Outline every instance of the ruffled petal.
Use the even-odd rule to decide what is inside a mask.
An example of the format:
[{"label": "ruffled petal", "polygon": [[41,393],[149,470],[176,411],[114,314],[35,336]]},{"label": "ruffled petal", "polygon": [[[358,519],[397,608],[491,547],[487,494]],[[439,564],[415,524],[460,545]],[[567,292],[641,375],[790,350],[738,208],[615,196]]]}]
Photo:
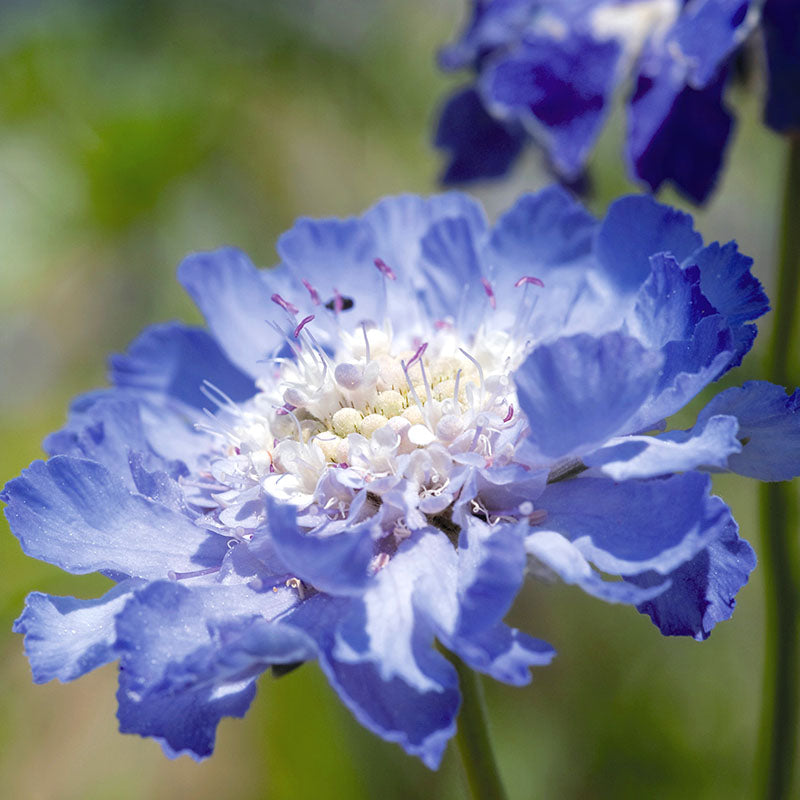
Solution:
[{"label": "ruffled petal", "polygon": [[130,598],[134,589],[142,584],[138,581],[126,581],[112,588],[103,598],[86,600],[48,595],[37,592],[29,594],[23,614],[14,622],[14,631],[25,635],[25,648],[35,683],[44,683],[56,678],[63,682],[75,679],[117,658],[115,618]]},{"label": "ruffled petal", "polygon": [[497,178],[506,174],[520,155],[528,137],[521,125],[517,122],[498,120],[486,110],[477,91],[471,87],[458,91],[450,97],[442,108],[434,141],[435,146],[447,152],[449,160],[440,180],[445,186],[460,184],[480,179]]},{"label": "ruffled petal", "polygon": [[637,340],[617,333],[611,333],[597,339],[584,333],[536,347],[515,374],[519,400],[530,426],[529,438],[542,454],[552,459],[586,451],[622,431],[654,388],[662,367],[662,358],[659,352],[645,350]]},{"label": "ruffled petal", "polygon": [[598,264],[603,268],[609,281],[623,291],[636,291],[651,274],[650,256],[663,252],[671,254],[680,264],[703,245],[702,238],[694,229],[691,216],[685,213],[661,204],[646,196],[629,196],[613,201],[599,227],[595,245],[595,252]]},{"label": "ruffled petal", "polygon": [[467,516],[461,528],[458,551],[458,593],[459,615],[454,633],[459,636],[471,637],[495,626],[510,608],[523,582],[526,560],[523,533],[519,526],[504,524],[492,526],[473,516]]},{"label": "ruffled petal", "polygon": [[131,494],[120,480],[114,477],[101,465],[91,461],[57,455],[47,462],[37,461],[5,486],[0,496],[7,504],[5,513],[11,528],[27,554],[78,574],[104,570],[147,579],[165,578],[169,571],[186,572],[219,565],[227,549],[225,537],[210,534],[196,526],[187,518],[142,496]]},{"label": "ruffled petal", "polygon": [[375,525],[368,520],[364,523],[350,526],[340,532],[324,535],[303,532],[297,527],[296,510],[293,506],[268,499],[268,523],[271,541],[278,555],[290,572],[320,590],[335,595],[361,594],[370,578],[369,568],[375,551]]},{"label": "ruffled petal", "polygon": [[[731,618],[735,605],[735,596],[748,579],[750,573],[756,566],[755,554],[749,544],[737,536],[738,526],[731,518],[719,537],[711,543],[690,561],[669,574],[671,588],[637,607],[640,612],[648,614],[664,635],[687,635],[699,640],[706,639],[716,623]],[[664,579],[658,574],[649,572],[639,576],[634,576],[629,579],[643,588]]]},{"label": "ruffled petal", "polygon": [[627,155],[634,173],[656,191],[664,181],[670,180],[695,203],[704,203],[714,187],[734,121],[722,101],[726,74],[704,88],[696,89],[670,78],[667,66],[654,77],[643,74],[639,76],[636,90],[630,102],[628,135],[626,141]]},{"label": "ruffled petal", "polygon": [[[341,657],[341,641],[334,642],[333,634],[340,619],[352,617],[352,607],[357,601],[316,595],[291,615],[291,624],[309,632],[316,640],[320,649],[319,662],[335,691],[361,724],[386,740],[400,744],[409,754],[417,756],[432,770],[438,767],[446,746],[456,729],[455,719],[460,703],[455,670],[445,658],[431,648],[432,635],[430,631],[415,634],[418,676],[407,682],[398,671],[387,677],[384,661],[367,658]],[[392,629],[397,639],[404,639],[408,635],[407,618],[400,616],[391,618],[397,627]],[[382,625],[387,628],[384,643],[391,646],[391,636],[384,619]]]},{"label": "ruffled petal", "polygon": [[500,116],[512,116],[526,123],[539,142],[543,143],[558,171],[570,180],[579,174],[600,131],[614,87],[617,70],[622,51],[615,40],[601,41],[574,31],[568,37],[527,36],[511,55],[499,57],[483,74],[482,91],[489,108]]},{"label": "ruffled petal", "polygon": [[255,377],[269,373],[264,360],[282,345],[282,338],[266,321],[274,315],[276,308],[271,301],[271,291],[263,277],[244,253],[234,248],[224,248],[216,251],[191,255],[182,262],[178,271],[178,279],[201,311],[214,337],[230,360],[246,374]]},{"label": "ruffled petal", "polygon": [[730,457],[743,449],[739,437],[739,423],[734,416],[716,415],[705,418],[689,431],[673,431],[656,436],[631,436],[613,440],[603,447],[583,457],[583,463],[615,481],[654,477],[702,468],[727,469]]},{"label": "ruffled petal", "polygon": [[720,499],[709,495],[710,477],[696,472],[690,472],[661,479],[616,483],[608,479],[583,477],[551,484],[536,504],[548,514],[541,528],[559,533],[571,541],[584,557],[602,571],[614,575],[630,576],[649,570],[666,575],[690,559],[719,536],[731,519],[729,509]]},{"label": "ruffled petal", "polygon": [[152,395],[158,400],[165,396],[176,399],[193,408],[202,409],[211,405],[207,396],[202,390],[204,385],[211,384],[237,403],[252,397],[256,390],[253,380],[230,362],[214,339],[205,331],[174,322],[147,328],[130,346],[125,354],[111,356],[111,380],[116,386]]},{"label": "ruffled petal", "polygon": [[526,537],[525,546],[528,553],[533,559],[531,570],[534,575],[540,574],[543,578],[552,578],[553,574],[566,583],[577,585],[588,594],[611,603],[621,603],[636,604],[641,603],[662,592],[669,586],[669,581],[662,576],[660,582],[654,581],[652,586],[641,588],[626,581],[606,581],[594,570],[579,549],[562,534],[549,530],[537,530]]},{"label": "ruffled petal", "polygon": [[731,454],[727,461],[727,468],[742,475],[766,481],[778,481],[789,480],[800,475],[800,389],[788,396],[782,387],[762,381],[748,381],[743,386],[729,389],[714,397],[698,416],[698,426],[720,414],[729,415],[737,419],[739,427],[738,435],[743,445],[741,452]]},{"label": "ruffled petal", "polygon": [[223,716],[243,716],[255,693],[254,678],[271,664],[289,664],[315,657],[316,647],[305,633],[285,625],[266,621],[296,604],[294,593],[287,589],[258,593],[244,586],[203,586],[190,589],[174,582],[159,581],[139,590],[117,618],[118,649],[122,655],[118,713],[121,731],[159,738],[170,757],[185,752],[200,760],[212,752],[217,724]]},{"label": "ruffled petal", "polygon": [[514,686],[527,685],[531,680],[530,667],[549,665],[555,655],[555,651],[547,642],[531,637],[520,631],[501,624],[468,638],[454,637],[446,640],[447,647],[452,650],[472,669],[489,675],[495,679]]}]

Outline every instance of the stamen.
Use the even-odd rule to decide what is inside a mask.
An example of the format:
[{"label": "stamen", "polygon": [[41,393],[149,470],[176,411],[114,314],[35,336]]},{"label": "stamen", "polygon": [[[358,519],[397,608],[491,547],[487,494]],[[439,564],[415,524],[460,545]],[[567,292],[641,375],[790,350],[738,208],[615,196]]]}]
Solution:
[{"label": "stamen", "polygon": [[344,301],[342,296],[334,286],[333,309],[337,315],[341,313],[344,307]]},{"label": "stamen", "polygon": [[271,300],[289,313],[296,314],[298,313],[298,309],[292,304],[283,298],[278,293],[274,293],[271,297]]},{"label": "stamen", "polygon": [[375,258],[373,262],[375,266],[384,276],[390,280],[396,280],[396,275],[392,269],[380,258]]},{"label": "stamen", "polygon": [[314,305],[320,305],[321,301],[319,295],[317,291],[304,277],[301,281],[304,286],[309,293],[311,300]]},{"label": "stamen", "polygon": [[484,387],[484,376],[482,368],[479,362],[462,348],[459,348],[460,352],[476,367],[479,377],[480,383],[480,388],[483,393]]},{"label": "stamen", "polygon": [[208,568],[195,571],[182,573],[171,570],[167,572],[168,578],[172,581],[183,580],[183,579],[202,576],[216,573],[220,571],[221,567],[210,567]]},{"label": "stamen", "polygon": [[368,365],[371,361],[371,355],[368,335],[366,326],[366,322],[362,322],[361,325],[363,333],[365,344],[365,354],[366,362]]},{"label": "stamen", "polygon": [[496,309],[497,304],[496,299],[493,288],[490,282],[485,277],[481,277],[481,282],[484,288],[484,290],[489,300],[490,305],[492,309]]},{"label": "stamen", "polygon": [[456,374],[454,388],[453,400],[454,408],[454,413],[460,408],[459,399],[459,393],[460,381],[463,370],[459,369]]},{"label": "stamen", "polygon": [[410,368],[417,360],[421,358],[424,354],[428,346],[427,342],[421,344],[415,353],[409,361],[405,367]]},{"label": "stamen", "polygon": [[202,394],[221,409],[226,408],[239,416],[240,412],[238,407],[230,397],[220,389],[208,380],[204,379],[200,388]]},{"label": "stamen", "polygon": [[523,276],[514,283],[515,288],[518,288],[526,284],[532,284],[540,287],[544,287],[544,283],[538,278],[531,276]]},{"label": "stamen", "polygon": [[514,413],[514,408],[513,404],[509,404],[508,411],[503,421],[505,423],[509,422],[512,418]]},{"label": "stamen", "polygon": [[298,338],[300,333],[305,326],[313,320],[315,319],[315,315],[309,315],[304,318],[296,327],[294,331],[294,337]]},{"label": "stamen", "polygon": [[411,394],[424,419],[425,416],[425,410],[415,389],[408,373],[408,366],[405,362],[401,360],[401,367],[403,371]]},{"label": "stamen", "polygon": [[302,601],[305,597],[305,593],[302,581],[295,577],[286,580],[285,584],[287,588],[295,589],[297,592],[300,600]]}]

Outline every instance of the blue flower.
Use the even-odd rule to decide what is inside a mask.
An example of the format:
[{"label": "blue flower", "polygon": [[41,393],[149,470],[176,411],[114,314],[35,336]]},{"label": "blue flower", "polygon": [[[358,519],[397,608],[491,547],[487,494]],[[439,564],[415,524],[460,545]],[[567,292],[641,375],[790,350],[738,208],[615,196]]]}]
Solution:
[{"label": "blue flower", "polygon": [[631,172],[654,190],[669,180],[696,203],[704,201],[713,188],[734,121],[722,98],[734,60],[752,39],[751,34],[761,23],[767,51],[768,73],[767,124],[781,132],[800,129],[800,5],[794,0],[766,0],[765,4],[743,0],[533,0],[474,0],[470,20],[460,38],[441,53],[441,67],[450,70],[471,68],[478,74],[476,85],[460,89],[444,105],[435,142],[450,155],[443,182],[454,183],[499,176],[507,172],[530,136],[545,149],[557,173],[570,182],[579,178],[609,112],[614,93],[631,82],[633,89],[629,98],[626,155]]},{"label": "blue flower", "polygon": [[206,318],[208,330],[171,323],[150,328],[110,364],[113,387],[77,399],[65,427],[45,440],[49,461],[37,461],[4,488],[5,513],[25,552],[74,573],[101,572],[115,583],[104,597],[90,601],[32,593],[18,622],[36,682],[72,680],[111,660],[120,663],[120,730],[155,737],[169,755],[209,756],[220,718],[245,714],[258,676],[316,659],[341,699],[364,725],[435,768],[455,728],[460,699],[455,669],[434,645],[435,640],[471,667],[515,686],[530,681],[530,667],[549,663],[553,648],[502,622],[527,574],[570,583],[604,600],[635,605],[665,633],[705,638],[717,622],[727,618],[756,561],[723,500],[711,494],[709,472],[729,470],[771,481],[800,473],[800,395],[757,381],[717,394],[690,430],[667,430],[665,421],[748,352],[768,300],[735,244],[705,246],[688,217],[640,196],[621,199],[599,223],[558,188],[523,197],[491,228],[478,204],[461,195],[386,198],[357,219],[300,220],[279,241],[280,266],[261,272],[234,248],[189,256],[178,276]]}]

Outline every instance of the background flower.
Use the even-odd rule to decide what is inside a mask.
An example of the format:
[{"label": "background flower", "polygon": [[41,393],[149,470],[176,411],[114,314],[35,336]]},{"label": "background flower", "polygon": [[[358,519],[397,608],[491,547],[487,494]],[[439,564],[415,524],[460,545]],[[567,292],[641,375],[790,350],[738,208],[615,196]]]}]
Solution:
[{"label": "background flower", "polygon": [[435,142],[450,155],[443,182],[456,183],[505,174],[530,136],[545,149],[556,172],[569,182],[580,177],[609,113],[616,92],[628,92],[626,154],[630,172],[655,191],[667,180],[695,202],[703,202],[714,187],[733,126],[733,117],[722,99],[737,57],[749,57],[759,31],[766,45],[768,68],[765,120],[770,127],[782,133],[800,128],[797,86],[800,81],[800,6],[786,0],[768,0],[763,4],[738,0],[637,0],[586,0],[582,2],[553,2],[549,0],[475,0],[469,21],[461,37],[441,52],[440,63],[447,70],[470,68],[477,73],[476,85],[458,90],[444,106]]},{"label": "background flower", "polygon": [[479,206],[462,195],[386,198],[357,219],[300,220],[278,241],[279,267],[261,273],[236,249],[192,256],[181,265],[179,278],[206,318],[210,333],[173,323],[145,330],[126,355],[112,359],[112,388],[77,399],[66,428],[45,440],[51,460],[36,462],[3,489],[7,520],[27,553],[78,574],[98,570],[118,583],[102,599],[85,601],[33,593],[15,629],[24,634],[35,681],[70,680],[112,660],[120,660],[120,730],[156,737],[169,755],[209,756],[220,718],[244,715],[254,696],[256,678],[270,666],[280,672],[315,658],[342,700],[365,726],[436,768],[454,728],[459,699],[456,672],[433,647],[435,639],[474,669],[516,686],[530,681],[529,667],[550,663],[552,647],[502,623],[527,572],[564,581],[606,601],[635,604],[666,634],[706,638],[717,622],[728,618],[756,560],[724,502],[710,494],[710,478],[697,470],[730,470],[761,479],[784,480],[800,472],[800,419],[797,396],[760,381],[719,394],[701,413],[694,428],[649,435],[748,352],[768,301],[735,244],[704,246],[689,217],[641,196],[616,201],[600,224],[558,188],[523,197],[490,229]]}]

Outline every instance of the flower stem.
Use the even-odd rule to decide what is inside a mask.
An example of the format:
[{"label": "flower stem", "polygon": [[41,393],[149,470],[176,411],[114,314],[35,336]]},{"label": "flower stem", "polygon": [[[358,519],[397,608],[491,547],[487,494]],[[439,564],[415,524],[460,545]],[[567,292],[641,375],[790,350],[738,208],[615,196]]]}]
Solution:
[{"label": "flower stem", "polygon": [[[791,795],[798,732],[798,712],[800,708],[800,684],[797,679],[800,666],[800,589],[796,518],[796,487],[791,482],[764,483],[761,488],[761,514],[762,532],[761,563],[766,590],[766,650],[760,759],[761,758],[763,797],[767,800],[784,800]],[[778,268],[778,284],[775,296],[774,326],[768,356],[768,378],[783,386],[793,383],[789,361],[796,324],[800,289],[800,134],[789,138],[789,152],[783,200]]]},{"label": "flower stem", "polygon": [[472,800],[505,800],[506,794],[500,779],[489,736],[485,704],[480,677],[459,659],[451,654],[447,654],[457,671],[463,700],[459,716],[456,741],[467,778]]}]

